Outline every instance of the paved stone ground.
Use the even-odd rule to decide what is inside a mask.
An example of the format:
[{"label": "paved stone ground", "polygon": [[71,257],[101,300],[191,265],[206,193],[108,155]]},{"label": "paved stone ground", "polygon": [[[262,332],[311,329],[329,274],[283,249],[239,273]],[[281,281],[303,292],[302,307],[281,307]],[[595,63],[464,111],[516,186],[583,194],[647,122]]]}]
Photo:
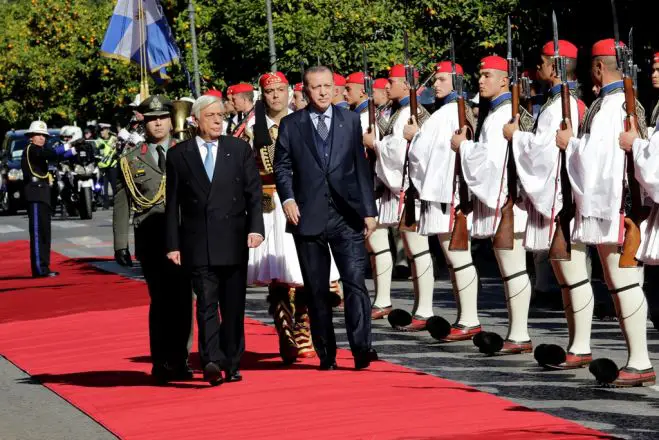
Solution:
[{"label": "paved stone ground", "polygon": [[[620,390],[597,387],[587,369],[563,372],[549,372],[538,367],[531,355],[483,357],[470,341],[446,345],[436,342],[426,332],[411,334],[394,332],[386,321],[378,321],[373,324],[374,344],[382,359],[472,386],[531,408],[547,412],[623,438],[644,439],[659,439],[659,386]],[[42,386],[24,384],[24,373],[0,357],[0,438],[113,438],[103,428]],[[111,212],[96,212],[92,221],[69,220],[53,222],[53,250],[72,257],[112,256]],[[485,328],[505,335],[507,315],[501,282],[496,275],[494,260],[484,250],[477,263],[482,278],[479,305],[481,320]],[[563,312],[532,308],[530,318],[531,334],[535,345],[542,343],[565,344],[568,337]],[[592,346],[595,357],[609,357],[622,366],[626,359],[624,340],[616,322],[594,320]],[[452,322],[457,314],[446,271],[440,268],[435,286],[435,313]],[[0,241],[27,239],[27,218],[23,215],[0,218]],[[250,289],[248,293],[247,313],[249,317],[270,323],[263,289]],[[394,281],[392,293],[395,306],[411,310],[413,302],[410,281]],[[648,340],[654,366],[659,368],[659,332],[649,323]],[[102,268],[140,279],[139,268],[125,269],[112,262],[99,264]],[[342,316],[336,313],[335,318],[339,343],[343,347],[348,348]],[[604,301],[608,299],[600,281],[594,279],[598,299]],[[373,291],[373,284],[369,279],[368,287]]]}]

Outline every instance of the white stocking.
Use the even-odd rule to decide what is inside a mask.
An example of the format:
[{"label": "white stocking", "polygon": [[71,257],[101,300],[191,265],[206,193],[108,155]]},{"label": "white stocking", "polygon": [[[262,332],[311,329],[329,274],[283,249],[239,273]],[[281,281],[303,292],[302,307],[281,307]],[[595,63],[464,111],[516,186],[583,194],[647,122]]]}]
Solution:
[{"label": "white stocking", "polygon": [[433,264],[429,249],[428,238],[415,232],[402,231],[403,240],[408,257],[413,261],[412,272],[415,296],[415,304],[411,315],[425,318],[433,316],[433,299],[434,281]]},{"label": "white stocking", "polygon": [[528,316],[531,293],[532,290],[526,267],[526,252],[523,246],[523,241],[524,233],[515,233],[514,240],[514,246],[512,250],[494,250],[495,254],[504,283],[507,304],[509,317],[509,327],[506,339],[517,342],[522,342],[529,341],[530,337],[528,331]]},{"label": "white stocking", "polygon": [[606,275],[607,285],[611,291],[619,321],[628,349],[628,358],[626,366],[641,370],[652,367],[649,357],[647,343],[647,312],[648,308],[645,296],[639,284],[642,280],[642,268],[618,268],[620,256],[617,245],[608,245],[598,245],[598,251]]},{"label": "white stocking", "polygon": [[439,238],[442,250],[449,265],[449,270],[451,274],[454,292],[458,313],[456,324],[460,324],[464,326],[471,327],[480,325],[477,308],[478,284],[478,275],[472,259],[471,248],[471,241],[469,241],[469,246],[467,251],[450,251],[449,246],[451,233],[445,233],[439,234]]},{"label": "white stocking", "polygon": [[393,262],[388,235],[388,230],[385,228],[377,228],[371,235],[367,241],[367,246],[370,256],[372,272],[375,285],[375,297],[373,305],[377,307],[384,308],[392,305],[390,296],[391,290],[391,280],[392,276]]},{"label": "white stocking", "polygon": [[551,261],[556,275],[561,284],[566,318],[568,323],[569,341],[567,351],[577,354],[587,354],[591,352],[590,341],[594,303],[593,291],[588,276],[586,261],[586,247],[582,244],[572,244],[570,261]]}]

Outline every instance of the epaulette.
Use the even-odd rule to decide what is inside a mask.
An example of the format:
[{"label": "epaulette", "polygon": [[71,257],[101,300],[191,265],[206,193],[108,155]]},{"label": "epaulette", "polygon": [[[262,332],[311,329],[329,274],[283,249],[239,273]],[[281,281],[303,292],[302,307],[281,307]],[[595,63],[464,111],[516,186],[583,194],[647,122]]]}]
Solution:
[{"label": "epaulette", "polygon": [[138,148],[138,146],[131,145],[133,146],[128,146],[124,148],[122,152],[119,156],[119,158],[126,157],[133,154]]}]

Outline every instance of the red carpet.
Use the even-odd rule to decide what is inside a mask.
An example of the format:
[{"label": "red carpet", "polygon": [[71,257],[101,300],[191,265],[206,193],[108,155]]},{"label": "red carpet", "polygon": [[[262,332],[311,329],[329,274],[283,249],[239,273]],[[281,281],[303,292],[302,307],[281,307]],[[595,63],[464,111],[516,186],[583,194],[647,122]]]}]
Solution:
[{"label": "red carpet", "polygon": [[152,386],[149,375],[147,322],[148,296],[143,283],[99,271],[85,264],[54,254],[52,268],[63,272],[59,278],[35,280],[29,278],[29,251],[25,242],[0,243],[0,255],[12,255],[0,268],[0,353],[58,394],[122,438],[192,438],[209,437],[227,439],[326,439],[459,439],[610,438],[603,434],[574,423],[526,408],[466,386],[384,362],[376,362],[368,371],[354,372],[349,352],[341,351],[338,372],[317,371],[315,360],[284,368],[278,360],[276,335],[272,328],[253,320],[246,321],[247,351],[242,366],[244,381],[211,388],[197,374],[195,381],[162,387]]}]

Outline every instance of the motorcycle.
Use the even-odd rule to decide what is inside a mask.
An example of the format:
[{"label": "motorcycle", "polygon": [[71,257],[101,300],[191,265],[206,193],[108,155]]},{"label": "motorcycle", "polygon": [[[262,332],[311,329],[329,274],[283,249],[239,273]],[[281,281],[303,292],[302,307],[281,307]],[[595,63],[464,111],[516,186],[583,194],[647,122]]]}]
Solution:
[{"label": "motorcycle", "polygon": [[59,179],[58,183],[63,216],[74,216],[79,213],[81,219],[91,219],[95,210],[95,195],[98,191],[99,170],[97,166],[93,143],[80,139],[71,143],[78,153],[65,162],[60,162]]}]

